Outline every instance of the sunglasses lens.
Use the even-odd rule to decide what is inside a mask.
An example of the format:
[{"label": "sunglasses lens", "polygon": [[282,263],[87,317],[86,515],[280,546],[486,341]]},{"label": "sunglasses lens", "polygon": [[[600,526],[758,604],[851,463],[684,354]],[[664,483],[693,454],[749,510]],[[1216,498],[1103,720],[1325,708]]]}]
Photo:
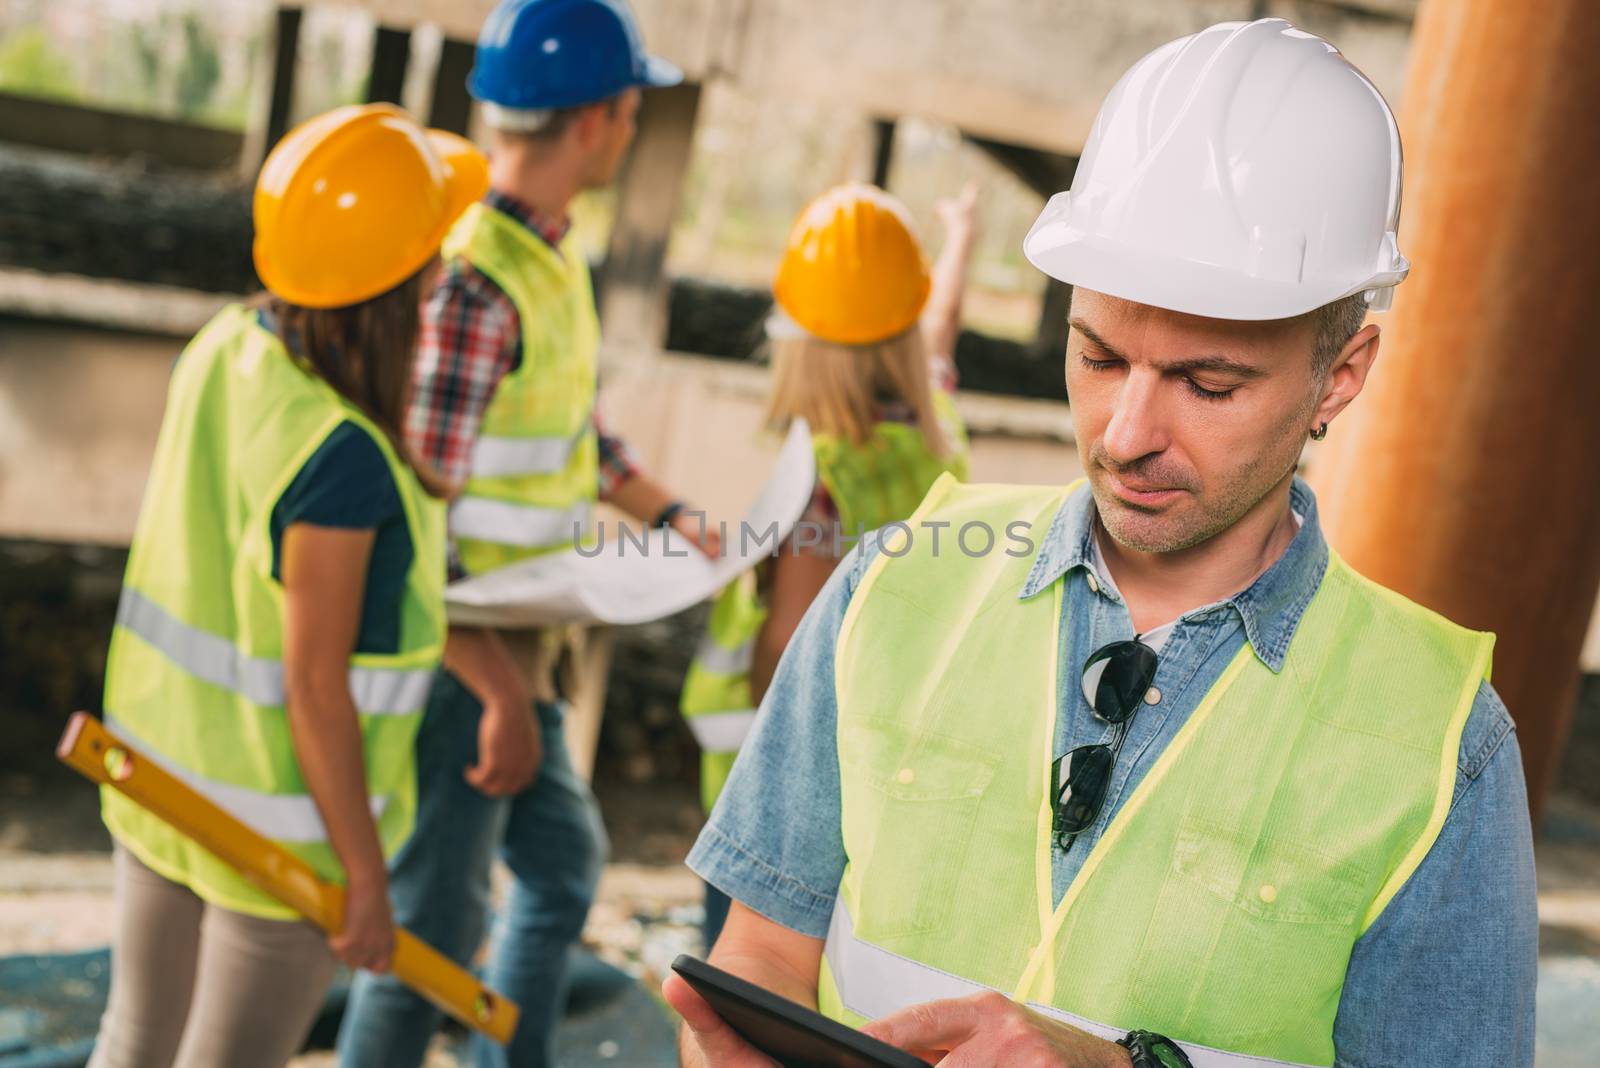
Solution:
[{"label": "sunglasses lens", "polygon": [[1124,641],[1110,644],[1092,654],[1084,668],[1082,682],[1085,698],[1097,715],[1108,723],[1117,724],[1129,719],[1137,709],[1154,679],[1158,660],[1156,653],[1140,641]]},{"label": "sunglasses lens", "polygon": [[1061,834],[1079,834],[1094,823],[1106,795],[1112,764],[1111,748],[1102,744],[1076,748],[1066,754],[1058,764],[1057,780],[1060,784],[1056,810],[1057,832]]}]

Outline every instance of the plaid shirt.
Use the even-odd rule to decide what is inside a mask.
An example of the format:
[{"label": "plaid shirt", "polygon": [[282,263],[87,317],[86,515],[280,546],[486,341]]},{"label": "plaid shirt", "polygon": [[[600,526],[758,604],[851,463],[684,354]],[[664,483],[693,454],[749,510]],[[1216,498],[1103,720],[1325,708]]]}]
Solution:
[{"label": "plaid shirt", "polygon": [[[414,392],[407,418],[406,435],[418,455],[452,485],[463,485],[469,473],[471,457],[484,414],[502,378],[521,364],[521,324],[515,305],[502,289],[460,256],[449,261],[442,276],[424,304],[414,374]],[[599,443],[600,497],[605,500],[623,482],[637,473],[638,465],[626,443],[605,431],[597,406],[594,417]],[[484,204],[520,222],[554,248],[566,236],[568,221],[549,217],[504,194],[490,190]]]}]

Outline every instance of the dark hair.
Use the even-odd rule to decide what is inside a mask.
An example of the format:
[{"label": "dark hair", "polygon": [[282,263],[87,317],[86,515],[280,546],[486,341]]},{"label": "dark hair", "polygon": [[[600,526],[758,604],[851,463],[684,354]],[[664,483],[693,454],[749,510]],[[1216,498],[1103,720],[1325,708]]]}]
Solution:
[{"label": "dark hair", "polygon": [[432,277],[432,262],[400,284],[364,302],[332,308],[310,308],[293,304],[269,294],[264,298],[278,334],[289,348],[305,358],[315,373],[364,413],[386,437],[398,456],[414,471],[427,493],[438,498],[448,495],[448,487],[440,477],[416,457],[405,441],[404,424],[412,388],[412,374],[425,282]]},{"label": "dark hair", "polygon": [[1311,322],[1314,333],[1312,353],[1314,375],[1320,379],[1329,369],[1346,344],[1362,329],[1367,313],[1367,306],[1363,293],[1359,292],[1314,309],[1303,317]]}]

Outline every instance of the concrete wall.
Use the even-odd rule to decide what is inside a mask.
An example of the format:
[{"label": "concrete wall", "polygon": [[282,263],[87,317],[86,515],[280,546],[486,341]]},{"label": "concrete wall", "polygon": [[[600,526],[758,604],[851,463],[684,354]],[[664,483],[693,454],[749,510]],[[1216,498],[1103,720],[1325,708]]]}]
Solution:
[{"label": "concrete wall", "polygon": [[[0,537],[125,546],[131,536],[161,417],[168,374],[186,339],[225,299],[116,283],[0,271]],[[765,478],[770,454],[759,444],[767,372],[750,364],[673,354],[653,359],[607,359],[603,407],[610,423],[631,442],[652,475],[717,515],[737,517]],[[1065,404],[966,394],[959,401],[975,433],[973,468],[977,477],[1043,483],[1068,481],[1079,473]]]},{"label": "concrete wall", "polygon": [[182,346],[177,339],[68,325],[0,318],[0,536],[78,543],[124,545],[131,536],[152,453],[171,365]]},{"label": "concrete wall", "polygon": [[[0,537],[123,546],[131,537],[159,426],[170,367],[186,339],[222,302],[217,298],[117,284],[0,272]],[[765,478],[769,454],[759,441],[767,374],[758,366],[671,353],[652,360],[610,360],[605,372],[604,411],[611,425],[629,440],[650,472],[715,518],[736,518]],[[962,393],[958,402],[973,434],[974,479],[1060,485],[1081,475],[1066,404]],[[1585,671],[1600,672],[1600,612],[1594,614],[1582,660]],[[1304,460],[1309,470],[1318,461],[1313,447]]]},{"label": "concrete wall", "polygon": [[56,150],[91,153],[108,157],[140,156],[167,166],[201,170],[221,170],[238,165],[246,138],[238,132],[191,123],[134,114],[127,112],[47,100],[0,92],[0,141]]},{"label": "concrete wall", "polygon": [[[751,90],[837,101],[855,110],[890,116],[913,115],[940,121],[995,140],[1077,155],[1104,94],[1133,61],[1159,44],[1217,22],[1279,14],[1335,42],[1394,103],[1401,88],[1413,0],[1103,0],[630,0],[651,48],[683,66],[692,81],[725,78]],[[391,25],[436,21],[452,36],[474,38],[493,0],[364,0],[357,4]]]}]

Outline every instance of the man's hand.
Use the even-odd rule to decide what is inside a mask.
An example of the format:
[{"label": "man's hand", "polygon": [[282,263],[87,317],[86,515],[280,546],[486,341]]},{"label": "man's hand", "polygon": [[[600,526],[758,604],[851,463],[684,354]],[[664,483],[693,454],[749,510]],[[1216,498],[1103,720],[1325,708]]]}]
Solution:
[{"label": "man's hand", "polygon": [[997,993],[987,992],[969,997],[922,1003],[876,1021],[863,1028],[866,1033],[912,1053],[941,1068],[1131,1068],[1128,1052],[1120,1046],[1034,1012]]},{"label": "man's hand", "polygon": [[477,763],[464,770],[465,781],[489,797],[511,796],[533,783],[543,760],[542,734],[527,683],[512,654],[494,629],[450,626],[444,652],[444,665],[482,704],[478,734]]},{"label": "man's hand", "polygon": [[682,1018],[695,1044],[699,1059],[697,1065],[685,1057],[684,1064],[693,1068],[778,1068],[774,1061],[753,1049],[711,1008],[709,1004],[676,973],[671,973],[663,985],[663,994],[668,1003]]},{"label": "man's hand", "polygon": [[463,773],[467,782],[487,797],[505,797],[513,795],[533,784],[543,759],[542,735],[529,700],[493,701],[485,705],[480,721],[478,762]]}]

